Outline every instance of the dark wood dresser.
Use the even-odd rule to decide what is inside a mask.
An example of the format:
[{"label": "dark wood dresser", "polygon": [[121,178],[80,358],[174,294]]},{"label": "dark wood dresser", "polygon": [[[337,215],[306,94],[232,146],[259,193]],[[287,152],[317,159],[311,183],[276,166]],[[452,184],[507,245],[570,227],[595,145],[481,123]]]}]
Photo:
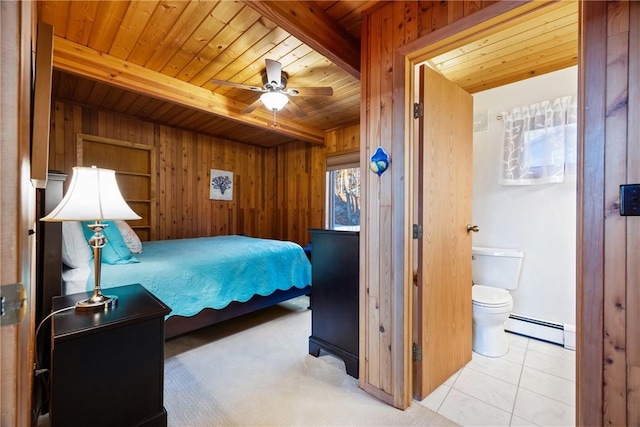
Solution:
[{"label": "dark wood dresser", "polygon": [[[102,290],[105,294],[118,296],[116,307],[108,311],[78,312],[73,309],[54,315],[52,324],[51,380],[50,415],[51,425],[63,427],[86,426],[124,427],[129,426],[167,426],[167,414],[163,404],[164,366],[164,317],[172,310],[140,285],[136,284]],[[78,301],[92,295],[88,292],[53,298],[52,310],[57,310],[74,305]]]},{"label": "dark wood dresser", "polygon": [[344,360],[347,373],[358,379],[359,327],[359,232],[312,229],[308,231],[311,235],[312,291],[311,305],[312,309],[312,334],[309,338],[309,355],[319,356],[322,349]]}]

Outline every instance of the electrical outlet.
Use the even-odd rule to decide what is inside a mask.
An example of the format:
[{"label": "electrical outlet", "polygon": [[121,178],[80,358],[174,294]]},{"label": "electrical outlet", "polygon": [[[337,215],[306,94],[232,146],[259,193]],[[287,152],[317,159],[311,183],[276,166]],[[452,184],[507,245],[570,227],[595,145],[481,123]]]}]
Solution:
[{"label": "electrical outlet", "polygon": [[620,185],[620,215],[625,216],[640,216],[640,184],[629,184],[625,185]]}]

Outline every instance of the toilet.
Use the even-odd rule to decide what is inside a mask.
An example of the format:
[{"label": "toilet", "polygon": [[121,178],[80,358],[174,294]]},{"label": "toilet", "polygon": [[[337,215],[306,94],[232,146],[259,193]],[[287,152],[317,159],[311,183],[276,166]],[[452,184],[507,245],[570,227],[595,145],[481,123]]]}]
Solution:
[{"label": "toilet", "polygon": [[508,351],[508,342],[504,327],[506,321],[513,307],[513,300],[509,292],[510,289],[516,289],[518,285],[523,256],[522,252],[518,250],[483,247],[472,247],[472,291],[473,351],[481,355],[489,357],[499,357],[505,355]]}]

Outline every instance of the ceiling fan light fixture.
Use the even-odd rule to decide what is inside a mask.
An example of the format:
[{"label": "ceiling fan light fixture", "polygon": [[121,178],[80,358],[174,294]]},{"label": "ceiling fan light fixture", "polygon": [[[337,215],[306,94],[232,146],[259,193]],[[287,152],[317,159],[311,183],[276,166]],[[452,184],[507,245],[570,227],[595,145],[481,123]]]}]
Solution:
[{"label": "ceiling fan light fixture", "polygon": [[266,108],[272,111],[278,111],[282,109],[287,104],[289,100],[287,96],[280,92],[266,92],[259,97]]}]

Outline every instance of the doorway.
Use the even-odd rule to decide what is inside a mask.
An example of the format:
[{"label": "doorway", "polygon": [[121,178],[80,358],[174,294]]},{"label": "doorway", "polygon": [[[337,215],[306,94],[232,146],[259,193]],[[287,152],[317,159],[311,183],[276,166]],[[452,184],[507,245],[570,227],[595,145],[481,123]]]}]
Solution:
[{"label": "doorway", "polygon": [[[442,40],[434,41],[434,46],[423,47],[416,50],[407,49],[403,52],[405,56],[404,57],[407,61],[405,64],[412,72],[416,64],[423,62],[430,62],[435,53],[430,53],[428,49],[433,49],[433,52],[438,52],[438,54],[446,49],[441,46],[448,44],[447,42]],[[576,25],[574,29],[574,36],[577,35],[577,12],[574,17]],[[418,258],[414,252],[412,258],[416,263]],[[451,43],[451,48],[458,47],[453,40]],[[408,91],[411,93],[415,93],[414,86]],[[418,320],[414,320],[414,326],[420,323]],[[416,133],[416,129],[411,129],[414,135]],[[415,214],[416,210],[415,207],[411,210]],[[429,350],[427,349],[423,349],[423,353]],[[411,78],[410,82],[413,82],[413,78]],[[415,178],[415,170],[413,175]],[[479,36],[479,32],[478,34],[475,36]],[[480,224],[481,228],[482,230],[482,225]],[[574,292],[575,290],[575,284],[574,286]],[[411,139],[414,140],[413,136]]]},{"label": "doorway", "polygon": [[[510,349],[508,355],[495,359],[475,354],[469,363],[420,403],[462,425],[468,425],[470,416],[475,424],[507,425],[514,420],[521,423],[528,421],[546,425],[573,425],[575,416],[575,351],[563,348],[563,326],[575,326],[575,283],[576,175],[567,167],[563,182],[522,186],[500,185],[499,176],[501,156],[502,120],[501,113],[513,107],[574,93],[577,89],[577,73],[575,67],[474,94],[475,111],[490,111],[487,129],[476,129],[474,136],[474,206],[473,223],[479,225],[481,231],[473,236],[473,246],[523,249],[525,261],[518,289],[511,291],[515,303],[512,312],[517,320],[510,319],[506,328],[519,334],[510,334]],[[473,408],[472,415],[459,408]],[[546,321],[535,324],[532,316]],[[554,341],[559,344],[551,344],[544,341]]]}]

